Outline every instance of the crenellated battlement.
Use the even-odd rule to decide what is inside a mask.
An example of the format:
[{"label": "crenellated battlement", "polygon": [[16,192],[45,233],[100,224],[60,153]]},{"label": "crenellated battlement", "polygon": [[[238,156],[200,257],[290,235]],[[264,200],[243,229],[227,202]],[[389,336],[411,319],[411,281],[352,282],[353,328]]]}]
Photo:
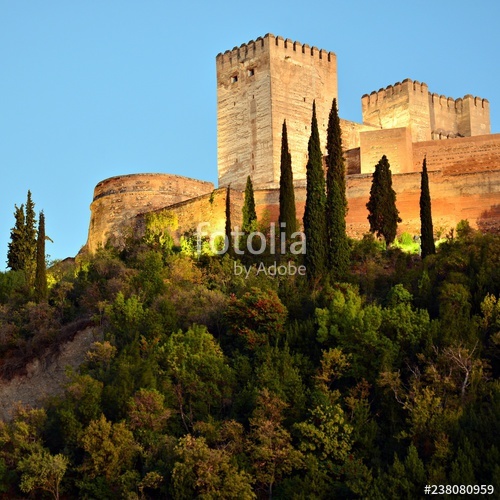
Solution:
[{"label": "crenellated battlement", "polygon": [[486,99],[468,94],[461,98],[456,99],[435,93],[430,93],[430,100],[432,105],[436,107],[437,106],[449,108],[453,108],[460,111],[464,108],[464,104],[467,100],[469,106],[471,105],[477,108],[485,109],[489,109],[489,101]]},{"label": "crenellated battlement", "polygon": [[411,127],[413,140],[417,142],[434,138],[465,137],[489,133],[489,100],[467,94],[463,97],[455,99],[451,97],[429,92],[427,84],[422,82],[406,79],[396,83],[368,94],[363,95],[362,100],[363,119],[365,123],[374,124],[382,128],[401,127]]},{"label": "crenellated battlement", "polygon": [[362,106],[373,106],[386,99],[398,96],[402,93],[407,93],[424,94],[428,93],[428,84],[407,78],[401,82],[397,82],[384,88],[382,88],[377,91],[373,91],[369,94],[364,94],[362,97]]},{"label": "crenellated battlement", "polygon": [[454,98],[434,93],[429,92],[427,84],[416,80],[406,79],[401,82],[397,82],[394,84],[362,96],[362,102],[363,106],[371,106],[376,105],[383,100],[402,93],[403,92],[428,93],[432,105],[462,110],[464,101],[467,101],[474,106],[478,108],[489,108],[489,100],[469,94],[459,98]]},{"label": "crenellated battlement", "polygon": [[254,57],[263,52],[268,41],[269,37],[274,37],[274,35],[268,34],[263,37],[258,37],[255,41],[251,40],[247,43],[237,46],[230,50],[227,50],[223,53],[219,53],[216,57],[216,65],[223,65],[227,63],[232,64],[233,59],[238,60],[250,57]]},{"label": "crenellated battlement", "polygon": [[299,53],[310,56],[319,60],[330,62],[336,62],[336,53],[305,44],[268,33],[263,37],[258,37],[255,41],[253,40],[219,54],[216,57],[216,65],[234,64],[233,62],[255,57],[257,57],[272,45],[281,49],[295,53]]}]

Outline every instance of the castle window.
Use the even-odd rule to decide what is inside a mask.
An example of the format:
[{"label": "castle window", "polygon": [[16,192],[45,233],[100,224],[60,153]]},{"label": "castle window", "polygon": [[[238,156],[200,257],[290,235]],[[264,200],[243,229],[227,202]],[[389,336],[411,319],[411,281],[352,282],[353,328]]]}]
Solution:
[{"label": "castle window", "polygon": [[248,69],[247,75],[250,77],[254,76],[255,72],[256,71],[252,68],[250,69]]},{"label": "castle window", "polygon": [[231,78],[231,83],[236,83],[238,81],[238,77],[237,75],[233,75]]}]

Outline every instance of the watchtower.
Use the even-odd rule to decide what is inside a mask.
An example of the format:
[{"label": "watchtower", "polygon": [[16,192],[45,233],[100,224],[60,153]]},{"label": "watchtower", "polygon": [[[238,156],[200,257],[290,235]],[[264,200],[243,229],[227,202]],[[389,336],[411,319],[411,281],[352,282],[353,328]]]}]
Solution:
[{"label": "watchtower", "polygon": [[218,170],[219,186],[231,185],[236,188],[244,189],[247,176],[251,176],[255,187],[263,186],[270,187],[279,183],[282,125],[286,118],[289,147],[292,157],[294,180],[306,179],[307,148],[310,131],[313,99],[315,102],[322,149],[325,154],[327,124],[332,101],[338,95],[336,54],[267,33],[264,37],[216,55],[217,77],[217,114]]}]

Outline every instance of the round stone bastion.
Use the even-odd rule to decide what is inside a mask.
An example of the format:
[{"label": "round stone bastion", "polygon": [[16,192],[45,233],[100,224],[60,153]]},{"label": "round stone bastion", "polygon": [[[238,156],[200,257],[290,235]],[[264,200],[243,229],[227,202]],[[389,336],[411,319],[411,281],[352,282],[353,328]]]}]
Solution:
[{"label": "round stone bastion", "polygon": [[86,249],[92,253],[109,241],[115,246],[122,246],[127,236],[133,228],[135,217],[139,214],[153,211],[212,192],[214,188],[213,183],[170,174],[141,173],[111,177],[100,182],[96,185],[92,202],[90,206],[91,215]]}]

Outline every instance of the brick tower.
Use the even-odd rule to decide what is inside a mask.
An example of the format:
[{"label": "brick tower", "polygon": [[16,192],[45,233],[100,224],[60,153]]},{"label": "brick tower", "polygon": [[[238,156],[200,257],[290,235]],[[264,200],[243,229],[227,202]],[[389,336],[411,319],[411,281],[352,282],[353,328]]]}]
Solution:
[{"label": "brick tower", "polygon": [[217,108],[218,172],[219,186],[230,185],[238,189],[244,189],[247,176],[251,176],[255,187],[269,187],[279,184],[282,124],[286,118],[289,146],[292,157],[294,180],[305,179],[305,168],[307,161],[307,146],[310,133],[313,100],[315,99],[318,123],[323,153],[326,145],[326,131],[332,100],[338,95],[336,54],[276,36],[269,34],[216,56],[217,78]]}]

